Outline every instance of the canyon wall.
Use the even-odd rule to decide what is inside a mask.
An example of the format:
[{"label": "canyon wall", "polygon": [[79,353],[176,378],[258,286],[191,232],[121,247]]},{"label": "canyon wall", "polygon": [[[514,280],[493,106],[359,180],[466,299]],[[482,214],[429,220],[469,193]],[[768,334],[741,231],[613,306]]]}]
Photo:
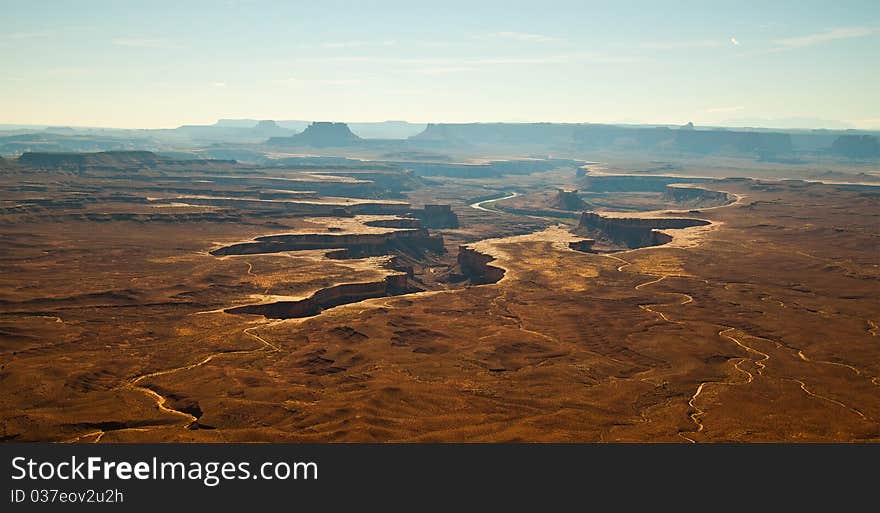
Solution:
[{"label": "canyon wall", "polygon": [[337,306],[362,301],[367,299],[402,294],[410,291],[407,282],[407,276],[404,274],[388,275],[384,280],[375,282],[353,283],[342,284],[322,289],[305,299],[297,301],[283,301],[265,304],[249,305],[227,309],[225,313],[238,314],[251,314],[262,315],[268,318],[279,319],[298,318],[316,315],[323,310]]},{"label": "canyon wall", "polygon": [[518,175],[535,173],[561,167],[574,167],[580,163],[578,161],[563,159],[551,159],[527,159],[503,161],[493,161],[488,163],[476,164],[421,162],[405,162],[406,167],[412,170],[415,176],[443,176],[465,178],[475,178],[498,177],[506,175]]},{"label": "canyon wall", "polygon": [[695,219],[675,218],[627,218],[607,217],[591,212],[584,212],[581,217],[578,227],[579,232],[589,234],[601,239],[630,248],[635,248],[653,246],[664,244],[672,240],[671,236],[658,231],[656,229],[676,229],[711,224],[707,221]]},{"label": "canyon wall", "polygon": [[574,211],[582,211],[588,207],[587,203],[580,198],[576,189],[569,190],[559,188],[561,189],[557,189],[557,193],[550,206],[555,209]]},{"label": "canyon wall", "polygon": [[717,206],[726,204],[732,201],[730,197],[727,193],[688,186],[667,185],[663,198],[666,200],[686,204],[704,206]]},{"label": "canyon wall", "polygon": [[863,159],[880,157],[880,143],[876,136],[866,135],[843,135],[835,139],[831,147],[831,153],[838,156],[856,159]]},{"label": "canyon wall", "polygon": [[30,169],[81,172],[88,170],[107,171],[119,174],[126,172],[136,172],[141,169],[147,169],[160,167],[207,167],[226,166],[237,163],[232,160],[192,159],[174,159],[162,156],[149,151],[104,151],[106,152],[78,153],[24,152],[17,160],[19,164]]},{"label": "canyon wall", "polygon": [[470,279],[472,284],[483,284],[496,283],[503,277],[505,273],[504,269],[495,266],[487,265],[496,258],[482,253],[467,246],[459,246],[458,264],[462,270],[462,274]]},{"label": "canyon wall", "polygon": [[387,254],[395,249],[410,254],[419,254],[424,251],[431,251],[441,253],[445,250],[442,236],[429,234],[425,228],[406,229],[380,234],[295,234],[258,237],[252,242],[234,244],[213,250],[211,254],[216,256],[273,253],[288,251],[324,249],[340,249],[346,252],[334,252],[333,256],[337,258],[346,258]]},{"label": "canyon wall", "polygon": [[593,245],[597,242],[593,239],[581,239],[583,240],[574,241],[569,243],[569,248],[574,250],[583,252],[588,253],[594,253]]},{"label": "canyon wall", "polygon": [[[682,178],[670,176],[612,175],[591,175],[587,174],[577,179],[578,184],[585,190],[593,192],[664,192],[669,185],[682,182]],[[707,179],[695,178],[687,178],[688,183],[698,183],[707,181]]]},{"label": "canyon wall", "polygon": [[414,210],[410,213],[419,219],[423,226],[430,228],[459,228],[459,220],[457,216],[451,209],[450,205],[446,204],[425,204],[423,209],[419,210]]},{"label": "canyon wall", "polygon": [[684,152],[704,154],[728,154],[764,157],[791,153],[793,149],[791,137],[789,133],[743,129],[692,128],[678,129],[662,126],[633,126],[592,124],[542,123],[441,123],[429,124],[423,132],[408,139],[411,143],[433,147],[454,147],[483,146],[529,148],[534,151],[541,149],[575,149],[579,150],[614,149],[648,150],[666,152]]}]

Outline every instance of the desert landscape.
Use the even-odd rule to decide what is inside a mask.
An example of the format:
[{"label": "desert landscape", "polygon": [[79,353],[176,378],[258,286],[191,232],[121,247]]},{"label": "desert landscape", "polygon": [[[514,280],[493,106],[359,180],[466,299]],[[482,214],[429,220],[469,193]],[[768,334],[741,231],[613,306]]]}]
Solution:
[{"label": "desert landscape", "polygon": [[[120,459],[119,484],[141,455],[242,464],[268,453],[275,474],[253,474],[250,493],[234,485],[212,498],[226,507],[257,497],[289,502],[298,470],[321,466],[324,489],[305,483],[294,490],[321,500],[343,488],[363,508],[363,490],[389,482],[416,496],[484,495],[499,509],[510,489],[532,488],[545,510],[575,478],[600,493],[621,484],[652,501],[698,469],[692,488],[710,492],[749,476],[757,483],[791,476],[793,488],[845,481],[834,506],[858,488],[860,463],[880,439],[880,1],[820,2],[508,2],[284,2],[261,0],[210,2],[96,2],[6,2],[2,10],[7,30],[0,32],[0,382],[0,449],[27,453],[38,473],[56,469],[47,459],[90,453]],[[60,476],[22,475],[13,467],[9,504],[49,501],[48,492],[85,492]],[[185,495],[203,509],[212,503],[154,475],[143,485],[150,500]],[[703,454],[727,444],[765,445],[738,452],[739,462]],[[809,451],[772,455],[769,445],[811,444]],[[380,458],[361,458],[374,444],[382,444]],[[815,451],[833,444],[833,462]]]},{"label": "desert landscape", "polygon": [[[880,191],[876,161],[792,150],[788,134],[751,136],[705,129],[640,129],[567,125],[429,125],[409,139],[360,139],[344,124],[314,123],[297,135],[211,145],[211,152],[134,149],[54,152],[31,147],[0,162],[0,233],[0,424],[4,441],[92,442],[877,442],[880,435]],[[641,131],[637,149],[618,145],[625,130]],[[670,138],[680,147],[673,155],[655,146]]]}]

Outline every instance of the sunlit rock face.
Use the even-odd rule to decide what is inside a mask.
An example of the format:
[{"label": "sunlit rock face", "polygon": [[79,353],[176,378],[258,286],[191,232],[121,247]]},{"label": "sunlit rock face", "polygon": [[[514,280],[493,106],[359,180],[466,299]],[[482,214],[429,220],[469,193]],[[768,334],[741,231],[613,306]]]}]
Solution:
[{"label": "sunlit rock face", "polygon": [[562,210],[568,210],[572,211],[583,210],[589,207],[578,195],[578,192],[575,188],[574,190],[558,189],[557,194],[552,203],[551,207]]},{"label": "sunlit rock face", "polygon": [[695,219],[673,218],[635,218],[607,217],[591,212],[586,212],[582,214],[578,227],[578,230],[604,240],[630,248],[635,248],[662,245],[670,241],[671,237],[664,233],[657,231],[657,229],[676,229],[708,225],[708,221]]}]

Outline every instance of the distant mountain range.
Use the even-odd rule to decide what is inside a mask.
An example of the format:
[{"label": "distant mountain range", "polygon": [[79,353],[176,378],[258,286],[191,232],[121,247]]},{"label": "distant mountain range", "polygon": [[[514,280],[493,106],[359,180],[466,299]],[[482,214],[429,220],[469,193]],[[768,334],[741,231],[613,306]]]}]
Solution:
[{"label": "distant mountain range", "polygon": [[[851,131],[814,130],[806,131],[801,130],[779,131],[723,128],[717,127],[696,127],[691,123],[681,127],[625,125],[542,123],[480,123],[450,124],[428,124],[425,131],[408,139],[435,149],[479,146],[528,149],[532,151],[555,151],[626,150],[704,154],[750,155],[762,158],[775,158],[788,156],[800,152],[828,152],[837,139],[845,135],[851,135]],[[870,154],[870,142],[838,146],[848,148],[858,146],[859,150],[849,153],[842,150],[836,155],[858,157]],[[875,135],[860,131],[865,137],[876,139]]]},{"label": "distant mountain range", "polygon": [[813,118],[791,118],[743,118],[727,119],[718,124],[731,127],[744,127],[777,130],[802,130],[825,129],[839,130],[854,129],[854,125],[842,121]]},{"label": "distant mountain range", "polygon": [[223,119],[211,125],[186,125],[173,129],[152,129],[136,130],[59,127],[0,129],[0,155],[17,155],[27,152],[83,152],[133,150],[157,151],[180,158],[193,157],[232,159],[255,163],[266,158],[266,154],[281,148],[362,148],[388,155],[415,155],[417,160],[426,155],[437,155],[441,159],[461,151],[466,153],[499,151],[521,155],[574,155],[606,150],[744,156],[765,159],[791,159],[801,155],[828,155],[859,159],[878,159],[876,143],[878,132],[858,130],[798,129],[778,130],[695,126],[621,125],[582,123],[433,123],[422,125],[399,121],[371,123],[354,123]]},{"label": "distant mountain range", "polygon": [[[411,123],[404,121],[384,121],[380,122],[353,122],[347,123],[352,132],[361,138],[370,139],[404,139],[417,134],[425,129],[426,124]],[[252,128],[258,120],[248,119],[220,119],[212,126],[234,128]],[[274,122],[280,127],[300,132],[308,127],[311,121],[297,120],[279,120]]]}]

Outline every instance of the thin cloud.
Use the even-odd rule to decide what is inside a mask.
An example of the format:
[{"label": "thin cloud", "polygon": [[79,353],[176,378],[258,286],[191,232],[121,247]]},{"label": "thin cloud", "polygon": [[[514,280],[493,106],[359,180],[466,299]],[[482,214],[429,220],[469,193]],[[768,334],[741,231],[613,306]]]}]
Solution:
[{"label": "thin cloud", "polygon": [[460,59],[452,58],[402,58],[363,55],[359,56],[340,56],[298,59],[302,62],[326,62],[349,63],[385,64],[396,65],[450,67],[488,65],[506,65],[529,64],[559,63],[569,61],[569,56],[560,55],[525,57],[502,57],[464,58]]},{"label": "thin cloud", "polygon": [[302,48],[314,48],[337,49],[354,48],[377,47],[388,47],[397,45],[397,40],[383,40],[381,41],[334,41],[315,44],[303,44],[299,46]]},{"label": "thin cloud", "polygon": [[539,34],[508,31],[501,31],[487,34],[487,37],[492,38],[498,38],[521,41],[528,42],[537,42],[542,43],[560,41],[560,38],[543,35]]},{"label": "thin cloud", "polygon": [[651,60],[643,57],[592,53],[581,52],[583,53],[577,53],[570,56],[570,61],[595,63],[602,64],[616,64],[643,63]]},{"label": "thin cloud", "polygon": [[553,56],[523,57],[507,57],[485,58],[470,60],[465,62],[477,65],[508,65],[531,64],[537,64],[560,63],[569,61],[570,57],[563,55],[557,55]]},{"label": "thin cloud", "polygon": [[880,31],[877,27],[839,27],[808,35],[775,41],[779,46],[785,48],[801,48],[832,41],[865,37],[873,35]]},{"label": "thin cloud", "polygon": [[723,46],[724,43],[720,40],[693,40],[691,41],[663,41],[647,42],[640,45],[639,46],[646,49],[667,50],[689,49],[702,48],[715,48]]},{"label": "thin cloud", "polygon": [[213,85],[212,86],[216,88],[224,88],[228,85],[224,82],[215,82],[211,84]]},{"label": "thin cloud", "polygon": [[353,78],[339,79],[302,78],[300,77],[288,77],[290,78],[280,79],[274,82],[278,84],[291,86],[304,85],[338,86],[343,86],[361,83],[361,80]]},{"label": "thin cloud", "polygon": [[583,62],[606,64],[621,64],[646,61],[644,59],[629,57],[592,54],[572,54],[570,55],[557,55],[530,57],[495,57],[453,60],[455,59],[429,60],[407,60],[400,63],[424,66],[418,69],[418,72],[428,74],[445,74],[471,72],[478,72],[489,67],[503,66],[540,65],[550,65]]},{"label": "thin cloud", "polygon": [[705,109],[704,112],[709,113],[727,113],[736,112],[744,110],[744,106],[730,106],[728,107],[714,107]]},{"label": "thin cloud", "polygon": [[804,36],[782,39],[773,41],[771,46],[749,52],[744,52],[739,54],[740,57],[750,57],[758,55],[771,55],[810,47],[816,45],[836,41],[856,38],[867,37],[880,33],[880,27],[840,27]]},{"label": "thin cloud", "polygon": [[478,70],[477,68],[469,66],[437,66],[433,67],[428,67],[419,69],[418,72],[426,74],[440,74],[463,73],[468,73],[473,72]]},{"label": "thin cloud", "polygon": [[364,55],[345,55],[326,57],[310,57],[297,59],[297,62],[321,62],[378,64],[421,67],[427,70],[434,70],[441,72],[466,71],[462,68],[477,68],[483,66],[504,66],[527,65],[561,64],[574,62],[613,63],[621,63],[644,62],[643,58],[587,53],[542,55],[532,56],[499,56],[471,58],[446,58],[442,57],[434,58],[404,58]]},{"label": "thin cloud", "polygon": [[111,40],[113,45],[120,46],[142,48],[167,49],[179,47],[174,42],[164,39],[142,38],[119,38]]},{"label": "thin cloud", "polygon": [[31,32],[15,32],[3,34],[1,37],[5,39],[17,40],[39,38],[46,38],[50,37],[54,34],[49,31],[33,31]]}]

